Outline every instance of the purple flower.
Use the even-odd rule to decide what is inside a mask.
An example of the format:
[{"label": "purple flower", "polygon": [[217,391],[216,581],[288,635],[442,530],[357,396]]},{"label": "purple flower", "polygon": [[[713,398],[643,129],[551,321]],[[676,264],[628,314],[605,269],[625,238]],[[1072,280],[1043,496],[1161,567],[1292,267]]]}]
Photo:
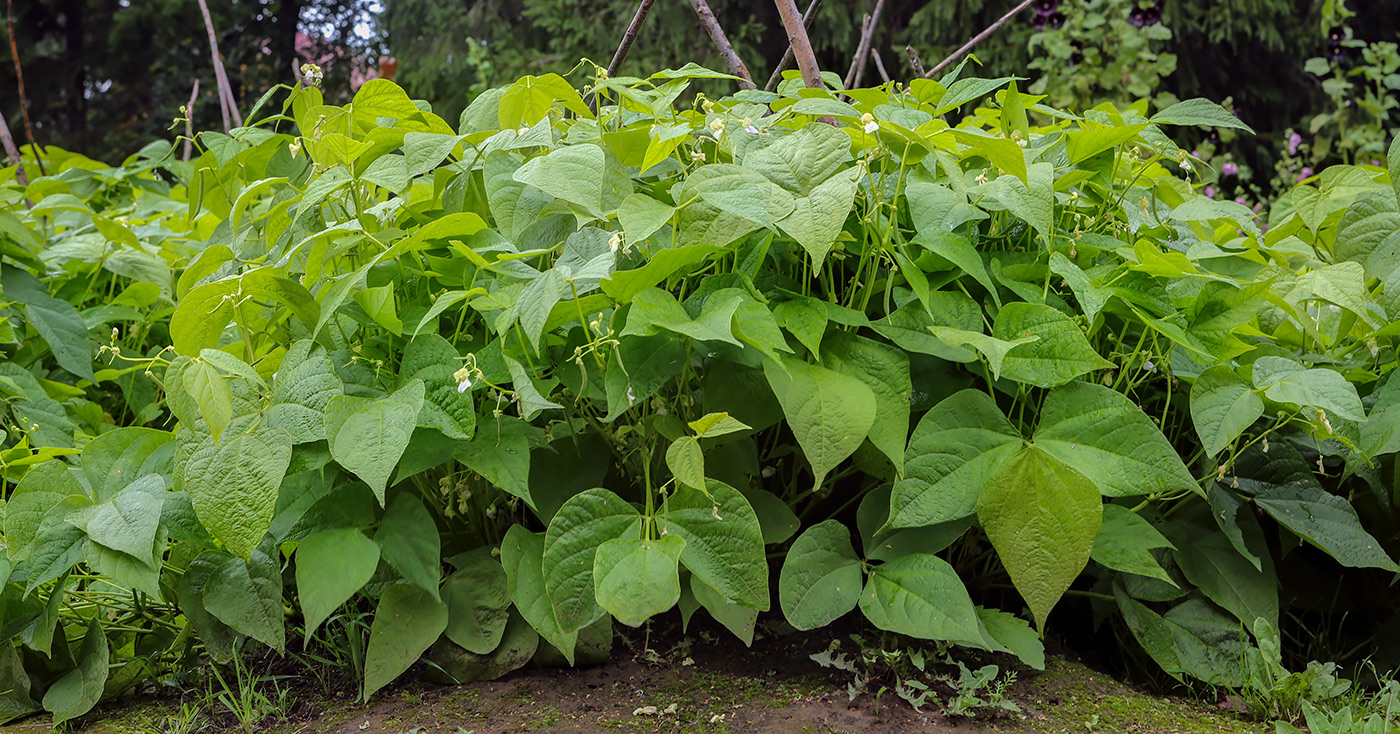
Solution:
[{"label": "purple flower", "polygon": [[1213,186],[1207,185],[1204,189],[1204,195],[1208,198],[1214,198],[1216,192]]},{"label": "purple flower", "polygon": [[1232,162],[1227,162],[1221,165],[1221,173],[1224,175],[1228,175],[1232,176],[1238,174],[1238,165]]},{"label": "purple flower", "polygon": [[1244,197],[1239,197],[1234,201],[1241,205],[1247,205],[1247,199]]},{"label": "purple flower", "polygon": [[1305,167],[1300,171],[1298,179],[1300,182],[1308,178],[1313,175],[1313,169],[1310,167]]},{"label": "purple flower", "polygon": [[1379,159],[1373,159],[1371,163],[1371,165],[1378,167],[1382,166],[1382,161]]},{"label": "purple flower", "polygon": [[1302,140],[1300,134],[1294,133],[1288,138],[1288,150],[1290,155],[1296,154],[1299,145],[1301,144]]}]

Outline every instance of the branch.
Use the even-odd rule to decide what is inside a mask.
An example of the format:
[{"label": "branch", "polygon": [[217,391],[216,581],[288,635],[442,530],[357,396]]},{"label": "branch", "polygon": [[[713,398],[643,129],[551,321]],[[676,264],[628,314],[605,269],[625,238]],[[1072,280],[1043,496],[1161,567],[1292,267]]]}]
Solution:
[{"label": "branch", "polygon": [[199,90],[199,80],[196,78],[193,85],[191,95],[185,111],[186,125],[186,138],[183,151],[183,161],[188,162],[191,158],[193,137],[192,124],[192,117]]},{"label": "branch", "polygon": [[710,37],[718,48],[724,60],[733,74],[742,78],[741,86],[747,89],[755,89],[752,79],[747,69],[740,59],[725,34],[714,14],[705,0],[691,0],[691,3]]},{"label": "branch", "polygon": [[[764,91],[774,91],[782,78],[782,74],[792,62],[794,57],[791,45],[788,45],[782,58],[776,67],[765,86]],[[821,0],[811,0],[806,11],[803,16],[802,21],[804,28],[810,27],[815,11],[821,5]]]},{"label": "branch", "polygon": [[607,68],[608,77],[615,76],[631,47],[655,0],[642,0]]},{"label": "branch", "polygon": [[16,179],[21,186],[28,186],[28,181],[20,154],[15,143],[2,113],[0,113],[0,141],[7,156],[13,161],[17,168]]},{"label": "branch", "polygon": [[844,89],[851,89],[858,86],[864,70],[866,60],[870,52],[873,34],[886,0],[877,0],[874,10],[864,18],[863,29],[856,53],[843,84]]},{"label": "branch", "polygon": [[925,76],[925,70],[919,57],[912,45],[907,45],[905,49],[906,55],[912,69],[915,75],[921,77]]},{"label": "branch", "polygon": [[775,4],[780,15],[795,59],[807,87],[812,88],[824,88],[821,73],[805,28],[797,10],[794,0],[775,0]]},{"label": "branch", "polygon": [[[14,25],[13,0],[7,0],[7,21],[10,46],[16,72],[20,109],[22,121],[30,146],[34,153],[41,176],[46,176],[40,149],[35,140],[27,108],[24,80],[20,59],[17,47]],[[14,159],[19,162],[17,153]],[[8,128],[6,132],[8,137]]]},{"label": "branch", "polygon": [[888,84],[891,80],[880,55],[876,50],[872,49],[871,52],[871,56],[876,66],[878,72],[884,83]]},{"label": "branch", "polygon": [[974,46],[994,32],[1012,17],[1030,5],[1035,0],[1024,0],[1022,2],[972,39],[923,75],[926,78],[930,78],[951,63],[966,53]]},{"label": "branch", "polygon": [[225,131],[242,126],[242,118],[238,111],[236,101],[232,92],[217,45],[216,34],[211,15],[205,0],[198,0],[199,5],[202,12],[208,36],[222,111]]}]

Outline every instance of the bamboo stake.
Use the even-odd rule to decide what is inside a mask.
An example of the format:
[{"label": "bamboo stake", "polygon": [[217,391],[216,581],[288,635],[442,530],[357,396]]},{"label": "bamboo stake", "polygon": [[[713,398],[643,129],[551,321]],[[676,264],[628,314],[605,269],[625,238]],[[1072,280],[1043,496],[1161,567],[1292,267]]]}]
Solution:
[{"label": "bamboo stake", "polygon": [[609,77],[615,76],[631,47],[655,0],[642,0],[607,68],[607,73]]},{"label": "bamboo stake", "polygon": [[880,55],[873,47],[871,50],[871,56],[876,66],[878,72],[884,83],[888,84],[891,80]]},{"label": "bamboo stake", "polygon": [[756,89],[748,70],[739,58],[713,13],[706,0],[691,0],[692,5],[710,37],[718,48],[731,73],[742,78],[741,86],[747,89]]},{"label": "bamboo stake", "polygon": [[243,123],[234,98],[218,48],[216,34],[211,15],[205,0],[198,0],[207,31],[219,94],[225,132],[235,127],[241,127]]},{"label": "bamboo stake", "polygon": [[192,120],[193,113],[200,86],[198,78],[196,78],[193,85],[191,94],[187,105],[185,114],[186,122],[186,138],[183,151],[183,161],[188,162],[191,156],[193,139]]},{"label": "bamboo stake", "polygon": [[10,46],[16,72],[21,117],[28,141],[35,156],[37,165],[41,176],[47,176],[44,166],[40,149],[35,140],[28,112],[23,73],[17,47],[14,24],[13,0],[7,0],[7,21]]},{"label": "bamboo stake", "polygon": [[969,51],[974,46],[994,32],[1012,17],[1030,5],[1035,0],[1025,0],[1007,13],[923,75],[926,78],[930,78],[951,63]]},{"label": "bamboo stake", "polygon": [[4,151],[11,161],[17,166],[16,179],[21,186],[28,186],[28,181],[20,154],[2,112],[0,114],[0,144],[3,144]]},{"label": "bamboo stake", "polygon": [[845,89],[852,89],[859,85],[870,50],[874,31],[886,0],[877,0],[874,10],[865,16],[862,33],[856,53],[843,85]]},{"label": "bamboo stake", "polygon": [[812,88],[823,88],[820,69],[801,18],[798,13],[794,0],[775,0],[775,4],[780,15],[796,62],[807,87]]},{"label": "bamboo stake", "polygon": [[[764,91],[773,91],[781,81],[783,72],[789,67],[793,60],[793,53],[791,45],[788,45],[783,56],[764,87]],[[821,5],[821,0],[811,0],[802,18],[804,28],[809,28],[816,9]]]},{"label": "bamboo stake", "polygon": [[925,70],[919,57],[912,45],[907,45],[905,49],[906,56],[915,75],[921,77],[925,75]]}]

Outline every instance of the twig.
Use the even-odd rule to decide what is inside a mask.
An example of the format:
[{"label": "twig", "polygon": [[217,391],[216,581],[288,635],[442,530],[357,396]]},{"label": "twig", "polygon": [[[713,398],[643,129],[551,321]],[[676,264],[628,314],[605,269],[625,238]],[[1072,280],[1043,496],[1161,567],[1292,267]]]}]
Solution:
[{"label": "twig", "polygon": [[732,46],[706,0],[691,0],[691,3],[709,36],[718,48],[731,73],[742,78],[741,86],[747,89],[755,89],[751,76]]},{"label": "twig", "polygon": [[925,70],[919,57],[912,45],[906,45],[905,52],[908,60],[915,75],[921,77],[925,75]]},{"label": "twig", "polygon": [[879,74],[884,83],[888,84],[891,80],[880,55],[876,50],[872,48],[870,53]]},{"label": "twig", "polygon": [[[788,45],[782,58],[778,64],[764,88],[765,91],[773,91],[781,80],[783,72],[789,67],[794,58],[791,45]],[[802,18],[804,28],[809,28],[816,9],[821,5],[821,0],[811,0]]]},{"label": "twig", "polygon": [[43,163],[40,149],[35,140],[27,109],[24,80],[20,59],[17,47],[14,24],[13,0],[7,0],[7,21],[10,46],[16,72],[21,117],[28,141],[34,154],[41,176],[47,176]]},{"label": "twig", "polygon": [[886,0],[877,0],[874,10],[864,18],[863,29],[856,53],[843,85],[845,89],[851,89],[858,86],[864,70],[866,60],[870,52],[873,35]]},{"label": "twig", "polygon": [[966,53],[974,46],[994,32],[1012,17],[1030,5],[1035,0],[1025,0],[1007,13],[923,75],[926,78],[930,78],[957,59]]},{"label": "twig", "polygon": [[211,15],[205,0],[198,0],[207,31],[214,66],[215,76],[218,87],[225,132],[235,127],[241,127],[243,123],[241,116],[238,111],[236,101],[232,92],[218,48],[216,34]]},{"label": "twig", "polygon": [[607,73],[609,77],[615,76],[628,53],[655,0],[642,0],[607,68]]},{"label": "twig", "polygon": [[803,22],[799,16],[794,0],[775,0],[775,4],[780,15],[796,62],[807,87],[812,88],[820,88],[824,86],[819,67]]},{"label": "twig", "polygon": [[16,179],[21,186],[28,186],[28,181],[20,154],[2,112],[0,114],[0,141],[6,154],[17,167]]},{"label": "twig", "polygon": [[192,120],[193,113],[199,90],[199,79],[196,78],[193,85],[191,94],[185,111],[186,125],[186,139],[184,144],[183,159],[186,163],[189,161],[191,156],[193,139]]}]

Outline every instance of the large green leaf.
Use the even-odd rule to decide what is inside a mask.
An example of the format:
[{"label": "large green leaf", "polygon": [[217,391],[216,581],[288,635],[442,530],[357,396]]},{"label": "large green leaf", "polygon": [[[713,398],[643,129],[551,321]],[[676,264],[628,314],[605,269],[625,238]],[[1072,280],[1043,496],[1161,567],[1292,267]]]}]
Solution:
[{"label": "large green leaf", "polygon": [[741,493],[727,485],[710,478],[704,491],[687,488],[678,489],[667,501],[665,512],[657,519],[665,533],[678,535],[686,541],[680,560],[692,573],[725,597],[739,604],[762,611],[769,610],[768,570],[761,527],[751,506]]},{"label": "large green leaf", "polygon": [[1112,368],[1112,364],[1100,356],[1091,346],[1077,324],[1062,312],[1048,306],[1018,302],[1006,305],[997,316],[992,332],[994,338],[1009,342],[1032,336],[1039,337],[1036,341],[1024,344],[1011,350],[1003,360],[1003,377],[1039,387],[1056,387],[1094,370]]},{"label": "large green leaf", "polygon": [[829,472],[856,450],[865,439],[875,420],[878,408],[874,392],[858,378],[786,357],[781,364],[771,361],[764,361],[764,373],[814,474],[814,486],[819,487]]},{"label": "large green leaf", "polygon": [[1193,536],[1188,543],[1179,538],[1173,541],[1177,548],[1175,558],[1184,575],[1212,601],[1227,610],[1248,628],[1260,617],[1272,624],[1277,624],[1279,609],[1277,582],[1269,557],[1265,555],[1262,569],[1257,569],[1234,549],[1223,533],[1212,532],[1199,536]]},{"label": "large green leaf", "polygon": [[281,564],[273,557],[279,552],[268,542],[253,551],[247,560],[216,552],[204,552],[191,565],[192,570],[197,563],[204,567],[195,575],[203,579],[202,606],[215,618],[235,631],[258,640],[280,652],[285,646],[285,631],[283,620]]},{"label": "large green leaf", "polygon": [[685,181],[685,195],[695,196],[724,212],[746,219],[770,229],[795,210],[795,200],[792,194],[752,170],[734,164],[712,164],[697,168]]},{"label": "large green leaf", "polygon": [[901,474],[903,469],[905,449],[909,436],[911,383],[908,357],[903,351],[888,344],[855,336],[845,331],[833,333],[821,351],[823,362],[829,368],[862,381],[872,390],[875,400],[875,419],[868,432],[869,441],[886,456]]},{"label": "large green leaf", "polygon": [[501,562],[507,575],[509,595],[520,613],[540,635],[564,655],[572,665],[578,630],[565,631],[559,624],[552,604],[546,591],[542,563],[546,535],[528,531],[522,524],[511,525],[501,543]]},{"label": "large green leaf", "polygon": [[380,599],[371,629],[364,665],[364,701],[368,700],[374,693],[404,672],[434,643],[446,628],[448,623],[448,609],[435,596],[418,587],[406,584],[397,584],[386,590]]},{"label": "large green leaf", "polygon": [[288,350],[271,384],[272,395],[267,414],[267,423],[286,429],[296,444],[327,439],[323,415],[330,400],[343,393],[343,386],[326,351],[309,340],[302,340],[293,344]]},{"label": "large green leaf", "polygon": [[41,463],[29,470],[11,494],[6,504],[3,525],[8,557],[17,562],[29,558],[46,514],[56,507],[62,506],[62,515],[72,508],[62,504],[67,497],[83,504],[88,502],[82,486],[65,462],[55,460]]},{"label": "large green leaf", "polygon": [[1400,570],[1376,539],[1364,529],[1355,509],[1344,498],[1330,493],[1315,484],[1290,483],[1273,488],[1256,496],[1254,500],[1257,505],[1290,531],[1329,554],[1344,566],[1359,568],[1377,568],[1388,571]]},{"label": "large green leaf", "polygon": [[575,631],[593,622],[602,614],[595,600],[594,557],[600,544],[619,539],[640,537],[641,518],[636,509],[607,489],[593,488],[574,496],[564,503],[551,520],[545,535],[542,557],[542,564],[545,590],[553,606],[555,618],[562,630]]},{"label": "large green leaf", "polygon": [[653,616],[671,609],[680,598],[678,561],[686,544],[682,537],[668,535],[655,539],[619,538],[607,541],[598,546],[594,563],[593,575],[597,581],[597,602],[620,622],[634,628]]},{"label": "large green leaf", "polygon": [[850,213],[857,189],[858,177],[850,174],[858,171],[836,175],[812,189],[809,194],[794,200],[791,211],[777,222],[777,226],[800,245],[811,258],[814,268],[820,268],[826,256],[835,244]]},{"label": "large green leaf", "polygon": [[561,147],[545,155],[529,160],[514,173],[515,181],[532,186],[559,199],[580,205],[588,214],[601,218],[604,214],[604,192],[606,156],[602,148],[594,144],[582,144]]},{"label": "large green leaf", "polygon": [[175,437],[173,433],[149,428],[127,427],[106,432],[95,437],[83,447],[81,467],[97,499],[101,501],[109,499],[133,482],[150,474],[168,474],[168,464],[174,447],[170,443]]},{"label": "large green leaf", "polygon": [[1036,446],[1025,448],[1008,462],[999,474],[989,480],[977,504],[978,517],[1014,584],[1025,600],[1042,632],[1050,611],[1086,565],[1102,519],[1102,503],[1097,489],[1089,479]]},{"label": "large green leaf", "polygon": [[79,653],[77,666],[49,686],[43,698],[43,707],[53,714],[53,721],[56,726],[90,711],[99,701],[108,677],[110,652],[106,635],[99,621],[95,618],[90,621]]},{"label": "large green leaf", "polygon": [[1052,390],[1046,397],[1041,410],[1040,424],[1033,439],[1041,450],[1090,479],[1104,495],[1114,497],[1191,491],[1200,494],[1199,487],[1174,448],[1150,418],[1128,398],[1109,388],[1087,382],[1077,382]]},{"label": "large green leaf", "polygon": [[271,525],[279,489],[291,459],[292,437],[282,428],[262,427],[255,431],[224,436],[222,443],[209,436],[200,441],[189,456],[183,474],[183,489],[188,492],[201,524],[232,553],[247,559]]},{"label": "large green leaf", "polygon": [[379,547],[360,530],[353,528],[337,528],[314,533],[302,540],[296,549],[296,571],[297,591],[304,618],[305,632],[308,642],[321,623],[373,578],[380,558]]},{"label": "large green leaf", "polygon": [[968,389],[947,397],[923,416],[910,439],[904,476],[894,485],[888,524],[895,528],[927,526],[960,519],[974,513],[984,486],[998,471],[1001,465],[1024,441],[1020,434],[986,393]]},{"label": "large green leaf", "polygon": [[459,557],[461,566],[441,586],[441,597],[448,609],[449,617],[445,634],[451,641],[471,652],[482,655],[491,653],[501,643],[509,619],[511,606],[508,578],[500,562],[491,556],[491,548],[485,547]]},{"label": "large green leaf", "polygon": [[1152,116],[1150,122],[1161,125],[1194,125],[1240,129],[1252,134],[1253,130],[1239,119],[1226,107],[1202,98],[1193,98],[1176,103]]},{"label": "large green leaf", "polygon": [[388,480],[409,442],[423,404],[425,387],[421,380],[411,380],[387,397],[361,402],[344,395],[333,397],[327,405],[325,426],[331,452],[336,461],[368,484],[382,504]]},{"label": "large green leaf", "polygon": [[689,578],[689,590],[693,598],[718,622],[733,633],[747,646],[751,647],[759,611],[750,607],[742,606],[728,599],[692,574]]},{"label": "large green leaf", "polygon": [[1151,524],[1129,509],[1118,505],[1106,504],[1103,509],[1102,524],[1094,540],[1090,555],[1093,560],[1109,568],[1120,571],[1159,579],[1171,584],[1175,583],[1149,551],[1155,548],[1172,548],[1171,543],[1153,528]]},{"label": "large green leaf", "polygon": [[873,569],[860,597],[859,606],[869,621],[880,629],[924,639],[969,643],[982,640],[982,633],[976,610],[963,583],[951,565],[942,559],[930,554],[912,554],[895,559]]},{"label": "large green leaf", "polygon": [[389,505],[374,539],[383,559],[409,582],[428,592],[436,598],[441,577],[441,552],[438,528],[431,514],[414,493],[406,492],[396,497]]},{"label": "large green leaf", "polygon": [[828,520],[808,528],[793,544],[784,561],[779,581],[779,601],[787,621],[799,630],[815,629],[829,624],[854,609],[861,596],[862,571],[860,561],[851,545],[849,530],[836,520]]},{"label": "large green leaf", "polygon": [[1252,387],[1241,379],[1228,365],[1217,365],[1201,373],[1192,386],[1190,396],[1190,407],[1193,423],[1207,453],[1213,456],[1218,455],[1265,413],[1263,401]]},{"label": "large green leaf", "polygon": [[806,125],[799,128],[792,134],[781,137],[769,145],[748,155],[743,160],[744,167],[755,171],[797,196],[806,196],[816,188],[832,179],[844,164],[850,160],[850,139],[840,129],[829,126]]},{"label": "large green leaf", "polygon": [[530,450],[535,441],[539,431],[521,419],[508,416],[500,416],[493,420],[488,420],[479,426],[473,441],[459,445],[455,454],[457,459],[501,490],[524,500],[534,506],[529,487],[530,465]]},{"label": "large green leaf", "polygon": [[1255,386],[1262,390],[1267,399],[1277,402],[1315,407],[1353,421],[1365,421],[1366,415],[1355,388],[1339,371],[1323,368],[1309,369],[1295,361],[1284,357],[1264,356],[1255,361],[1253,375]]},{"label": "large green leaf", "polygon": [[165,493],[164,480],[154,475],[147,475],[129,486],[107,502],[74,510],[64,519],[82,529],[92,541],[107,548],[130,556],[153,570],[157,570],[157,559],[152,556]]}]

